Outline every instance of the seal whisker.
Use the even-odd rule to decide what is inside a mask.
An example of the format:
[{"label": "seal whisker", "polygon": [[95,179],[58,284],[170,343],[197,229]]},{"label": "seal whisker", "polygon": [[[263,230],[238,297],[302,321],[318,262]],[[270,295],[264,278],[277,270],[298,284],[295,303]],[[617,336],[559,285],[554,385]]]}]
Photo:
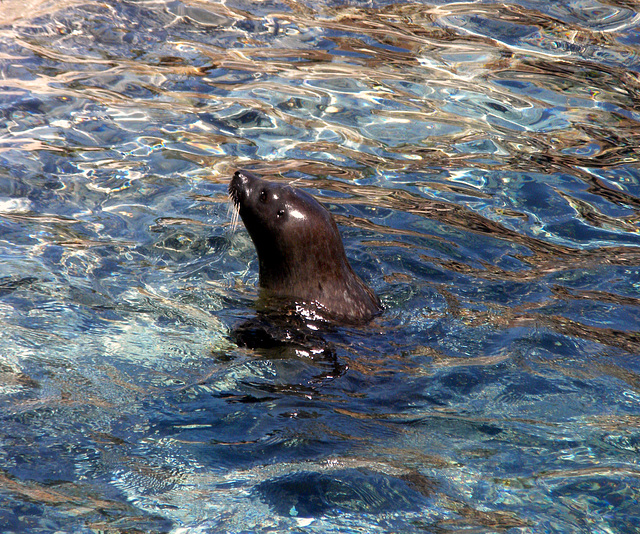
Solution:
[{"label": "seal whisker", "polygon": [[229,185],[228,191],[230,199],[230,203],[228,205],[227,216],[231,216],[231,232],[235,231],[238,225],[239,219],[239,210],[240,204],[238,196],[238,191]]},{"label": "seal whisker", "polygon": [[234,205],[230,204],[229,207],[231,211],[231,230],[233,233],[236,229],[238,225],[239,221],[239,209]]}]

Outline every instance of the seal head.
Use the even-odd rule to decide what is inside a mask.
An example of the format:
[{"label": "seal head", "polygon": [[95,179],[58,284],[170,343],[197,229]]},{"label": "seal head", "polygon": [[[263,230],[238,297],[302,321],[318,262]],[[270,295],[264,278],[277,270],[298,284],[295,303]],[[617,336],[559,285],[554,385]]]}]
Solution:
[{"label": "seal head", "polygon": [[291,186],[265,180],[249,172],[240,170],[236,172],[229,186],[229,193],[256,248],[259,261],[259,284],[266,296],[288,300],[306,312],[328,321],[350,323],[364,323],[382,311],[382,307],[378,298],[353,271],[347,259],[342,241],[337,226],[329,212],[312,195]]}]

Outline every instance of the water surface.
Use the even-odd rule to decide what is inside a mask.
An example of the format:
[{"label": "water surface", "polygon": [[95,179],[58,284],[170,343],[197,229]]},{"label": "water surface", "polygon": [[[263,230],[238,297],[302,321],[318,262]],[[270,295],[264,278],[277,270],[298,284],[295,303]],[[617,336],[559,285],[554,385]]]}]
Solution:
[{"label": "water surface", "polygon": [[[640,14],[637,4],[620,0],[395,3],[381,2],[11,1],[0,2],[0,415],[0,522],[3,532],[412,532],[633,533],[640,528]],[[339,224],[352,265],[383,299],[386,313],[364,328],[339,327],[324,334],[334,351],[317,358],[236,347],[228,332],[255,312],[257,259],[244,227],[232,227],[226,184],[239,167],[304,187],[324,202]]]}]

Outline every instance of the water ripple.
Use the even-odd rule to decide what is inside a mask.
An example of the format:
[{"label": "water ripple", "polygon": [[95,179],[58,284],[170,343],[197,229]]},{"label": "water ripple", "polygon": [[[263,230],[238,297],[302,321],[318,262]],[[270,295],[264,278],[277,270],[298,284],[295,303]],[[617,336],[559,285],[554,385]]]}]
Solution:
[{"label": "water ripple", "polygon": [[[640,12],[633,2],[622,0],[397,3],[377,2],[227,1],[51,2],[9,0],[0,4],[0,316],[4,338],[0,344],[0,486],[6,496],[0,515],[9,530],[112,530],[226,532],[417,532],[456,529],[578,533],[592,528],[629,533],[636,523],[639,391],[640,227]],[[229,331],[255,313],[257,262],[253,245],[241,226],[232,224],[226,185],[236,168],[246,168],[312,191],[334,213],[353,267],[381,294],[386,313],[362,329],[336,327],[325,333],[327,352],[250,350],[232,344]]]}]

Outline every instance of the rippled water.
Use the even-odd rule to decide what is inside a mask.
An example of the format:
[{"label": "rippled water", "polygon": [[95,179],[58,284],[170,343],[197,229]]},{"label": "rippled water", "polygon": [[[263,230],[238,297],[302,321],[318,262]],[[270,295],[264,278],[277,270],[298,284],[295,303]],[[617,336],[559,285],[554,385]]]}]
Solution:
[{"label": "rippled water", "polygon": [[[422,532],[633,533],[640,528],[640,8],[633,0],[390,3],[265,1],[261,2],[6,0],[0,3],[0,262],[0,522],[3,532]],[[335,354],[323,358],[238,348],[228,335],[233,326],[255,313],[257,260],[245,228],[232,228],[226,185],[237,167],[296,183],[321,198],[338,220],[353,267],[380,294],[387,311],[370,325],[326,332]]]}]

